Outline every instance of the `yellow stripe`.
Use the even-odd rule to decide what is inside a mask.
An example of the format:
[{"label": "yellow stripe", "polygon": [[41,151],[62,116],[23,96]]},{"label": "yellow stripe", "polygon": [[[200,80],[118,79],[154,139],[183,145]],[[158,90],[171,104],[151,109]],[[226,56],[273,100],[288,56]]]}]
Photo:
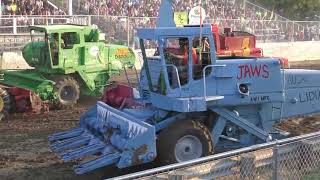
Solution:
[{"label": "yellow stripe", "polygon": [[244,49],[249,48],[250,40],[249,38],[244,38],[242,44],[242,49]]},{"label": "yellow stripe", "polygon": [[250,48],[245,48],[243,51],[243,56],[250,56],[251,53],[249,52],[251,51]]}]

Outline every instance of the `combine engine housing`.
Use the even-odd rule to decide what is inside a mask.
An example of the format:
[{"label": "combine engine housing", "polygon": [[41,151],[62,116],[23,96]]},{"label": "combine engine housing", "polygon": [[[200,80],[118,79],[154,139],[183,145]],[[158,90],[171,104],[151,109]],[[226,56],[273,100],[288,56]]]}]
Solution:
[{"label": "combine engine housing", "polygon": [[212,25],[212,32],[215,39],[217,55],[220,56],[232,56],[249,57],[247,56],[256,57],[261,57],[263,56],[263,52],[261,48],[257,48],[256,45],[256,36],[247,32],[237,31],[231,31],[231,28],[224,28],[224,32],[222,33],[219,32],[219,27],[216,25]]}]

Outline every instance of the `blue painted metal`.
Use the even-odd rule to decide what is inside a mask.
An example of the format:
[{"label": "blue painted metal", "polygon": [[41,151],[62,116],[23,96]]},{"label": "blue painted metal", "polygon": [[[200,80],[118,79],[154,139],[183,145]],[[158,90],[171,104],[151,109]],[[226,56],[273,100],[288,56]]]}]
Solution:
[{"label": "blue painted metal", "polygon": [[113,108],[107,105],[102,102],[98,102],[97,105],[90,110],[81,117],[80,127],[75,129],[59,133],[49,136],[49,140],[51,143],[50,148],[60,156],[63,160],[68,161],[89,156],[97,156],[94,160],[83,162],[75,167],[75,173],[82,174],[107,165],[114,164],[120,168],[130,167],[136,164],[145,163],[153,161],[156,156],[156,148],[155,144],[156,136],[154,127],[138,119],[131,115]]},{"label": "blue painted metal", "polygon": [[252,123],[241,117],[236,115],[236,113],[235,113],[223,108],[213,108],[215,109],[210,109],[214,112],[215,112],[226,119],[235,124],[241,128],[246,129],[249,133],[254,135],[259,138],[265,141],[269,140],[269,134],[256,126]]},{"label": "blue painted metal", "polygon": [[[188,65],[189,70],[188,83],[171,88],[169,81],[171,75],[167,71],[168,66],[180,69],[173,64],[167,64],[164,53],[165,39],[173,37],[177,38],[182,37],[191,40],[196,37],[202,32],[202,37],[208,37],[210,47],[215,47],[214,41],[210,26],[206,25],[201,29],[197,27],[188,27],[180,28],[158,24],[159,28],[151,29],[138,29],[138,34],[142,47],[142,53],[145,64],[142,69],[140,85],[144,94],[144,101],[149,103],[143,109],[116,109],[100,102],[81,117],[79,128],[55,134],[48,138],[51,143],[50,148],[64,160],[72,160],[88,156],[97,156],[96,159],[75,166],[76,173],[82,174],[103,166],[114,164],[119,168],[124,168],[153,161],[157,155],[156,148],[156,139],[159,133],[173,124],[201,117],[203,122],[210,128],[213,143],[215,147],[232,148],[247,146],[267,141],[276,138],[277,130],[273,129],[272,125],[284,118],[320,112],[320,71],[311,70],[281,69],[279,59],[269,58],[235,58],[231,57],[220,59],[216,57],[215,48],[211,48],[210,55],[210,62],[206,65],[201,66],[202,78],[194,79],[192,75],[193,69],[193,60],[190,54]],[[148,57],[143,43],[145,39],[158,41],[159,56]],[[164,79],[165,93],[159,91],[160,79]],[[204,118],[210,113],[218,115],[216,119]],[[211,69],[211,73],[205,74],[206,69]]]},{"label": "blue painted metal", "polygon": [[174,21],[173,14],[172,4],[172,0],[162,0],[162,2],[159,11],[159,15],[157,19],[157,27],[174,27],[176,26]]},{"label": "blue painted metal", "polygon": [[212,129],[211,133],[213,138],[212,137],[212,142],[215,146],[216,145],[219,143],[220,136],[222,135],[222,133],[226,126],[227,121],[228,120],[221,116],[217,119],[215,126]]}]

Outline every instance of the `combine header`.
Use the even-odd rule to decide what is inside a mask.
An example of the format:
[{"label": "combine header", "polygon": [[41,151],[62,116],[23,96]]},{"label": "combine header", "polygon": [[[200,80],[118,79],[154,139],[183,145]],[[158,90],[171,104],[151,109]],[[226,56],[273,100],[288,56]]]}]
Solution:
[{"label": "combine header", "polygon": [[[124,68],[133,66],[135,59],[134,52],[129,48],[124,46],[109,44],[105,44],[98,28],[94,26],[56,25],[51,26],[30,26],[30,29],[32,41],[25,46],[22,53],[25,60],[34,69],[22,70],[1,70],[2,78],[0,81],[0,119],[7,115],[10,111],[19,112],[31,111],[36,112],[43,110],[48,110],[49,107],[70,107],[77,103],[80,95],[85,95],[101,97],[110,77]],[[42,41],[36,41],[34,37],[42,37]]]},{"label": "combine header", "polygon": [[[315,113],[320,111],[320,71],[295,69],[282,69],[279,58],[253,57],[240,57],[228,56],[220,57],[216,55],[214,38],[210,24],[197,27],[175,27],[167,25],[158,27],[154,29],[138,29],[138,35],[144,62],[140,79],[140,97],[134,99],[136,105],[117,107],[108,105],[99,101],[92,109],[82,115],[78,128],[54,134],[49,137],[50,148],[66,161],[80,159],[84,161],[75,167],[76,174],[83,174],[104,166],[116,166],[121,169],[158,160],[162,164],[167,164],[181,162],[209,155],[221,150],[248,146],[277,139],[285,136],[272,126],[282,119]],[[160,10],[159,22],[168,22],[171,18],[172,12],[170,2],[164,1]],[[151,54],[145,49],[153,43],[158,50],[156,54]],[[201,56],[194,51],[196,46],[200,47]],[[180,51],[171,49],[176,46],[180,46]]]}]

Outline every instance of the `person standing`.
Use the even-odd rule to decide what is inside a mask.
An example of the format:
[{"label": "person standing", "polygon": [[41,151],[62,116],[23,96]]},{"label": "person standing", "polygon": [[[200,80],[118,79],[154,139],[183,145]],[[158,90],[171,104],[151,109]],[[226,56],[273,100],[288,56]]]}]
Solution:
[{"label": "person standing", "polygon": [[15,0],[13,0],[11,6],[11,15],[16,15],[17,9],[17,5]]}]

